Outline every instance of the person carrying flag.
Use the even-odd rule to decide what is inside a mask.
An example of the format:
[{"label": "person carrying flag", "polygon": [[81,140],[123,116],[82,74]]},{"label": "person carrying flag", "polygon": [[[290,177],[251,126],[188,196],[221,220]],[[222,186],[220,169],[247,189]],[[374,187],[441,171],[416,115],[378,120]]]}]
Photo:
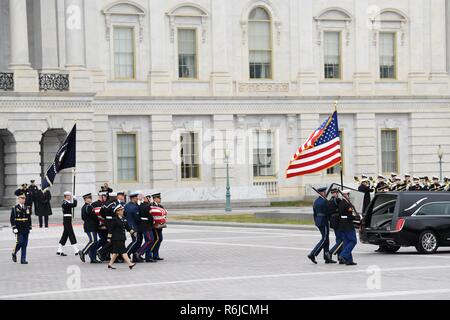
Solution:
[{"label": "person carrying flag", "polygon": [[73,196],[71,192],[67,191],[64,194],[64,199],[62,204],[63,216],[63,225],[64,229],[58,246],[57,255],[62,256],[67,256],[63,251],[63,247],[64,247],[68,238],[73,247],[75,255],[79,255],[79,250],[77,246],[77,242],[75,234],[73,228],[72,224],[73,216],[73,211],[72,213],[73,208],[77,207],[77,203],[76,196]]}]

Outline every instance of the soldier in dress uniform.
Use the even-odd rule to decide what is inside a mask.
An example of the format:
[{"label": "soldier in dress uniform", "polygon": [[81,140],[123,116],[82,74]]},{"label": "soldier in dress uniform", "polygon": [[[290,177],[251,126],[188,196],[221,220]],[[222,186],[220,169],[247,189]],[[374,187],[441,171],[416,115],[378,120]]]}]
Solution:
[{"label": "soldier in dress uniform", "polygon": [[315,247],[310,253],[307,257],[315,264],[317,264],[316,258],[323,249],[325,263],[336,263],[336,261],[333,261],[329,250],[329,224],[328,217],[330,216],[329,211],[329,204],[326,198],[326,188],[321,188],[317,190],[320,196],[315,200],[313,207],[314,217],[314,221],[316,226],[319,230],[321,234],[321,239]]},{"label": "soldier in dress uniform", "polygon": [[367,207],[369,206],[371,198],[371,193],[374,192],[374,189],[370,188],[368,179],[363,179],[362,181],[361,179],[361,185],[358,187],[358,191],[364,193],[363,206],[363,212],[365,212]]},{"label": "soldier in dress uniform", "polygon": [[79,250],[77,246],[77,242],[75,234],[73,228],[72,224],[73,218],[73,210],[77,205],[76,196],[73,196],[71,192],[67,191],[64,194],[64,199],[62,204],[63,216],[63,224],[64,230],[58,246],[57,255],[62,256],[67,256],[63,251],[63,247],[64,247],[68,238],[73,247],[75,255],[79,255]]},{"label": "soldier in dress uniform", "polygon": [[355,229],[353,222],[354,218],[354,210],[349,197],[349,191],[347,190],[342,191],[343,197],[342,201],[339,204],[339,227],[338,229],[342,234],[344,241],[343,247],[339,259],[339,264],[343,264],[352,266],[357,264],[353,260],[352,251],[357,243],[357,239]]},{"label": "soldier in dress uniform", "polygon": [[444,184],[443,191],[449,191],[450,184],[450,180],[446,175],[444,178]]},{"label": "soldier in dress uniform", "polygon": [[152,214],[152,208],[151,206],[152,202],[152,198],[150,194],[146,195],[147,202],[142,203],[139,209],[139,221],[140,219],[139,228],[139,232],[143,235],[144,239],[144,244],[138,249],[137,254],[137,261],[144,261],[143,255],[145,254],[145,262],[157,262],[153,257],[153,251],[156,244],[155,241],[155,234],[153,230],[154,228],[154,222]]},{"label": "soldier in dress uniform", "polygon": [[108,232],[107,231],[106,222],[104,218],[101,214],[101,210],[104,204],[106,203],[107,199],[107,192],[101,190],[98,194],[98,200],[92,203],[93,210],[96,215],[98,219],[99,224],[98,227],[98,237],[99,239],[97,245],[97,259],[98,261],[102,261],[102,260],[98,253],[98,249],[102,248],[107,242],[107,236]]},{"label": "soldier in dress uniform", "polygon": [[425,176],[421,178],[423,182],[422,183],[422,191],[428,191],[430,188],[430,182],[428,176]]},{"label": "soldier in dress uniform", "polygon": [[161,193],[155,193],[150,196],[154,200],[151,204],[151,213],[153,218],[153,222],[154,244],[152,251],[153,259],[155,261],[165,260],[159,256],[159,251],[160,247],[163,240],[163,234],[162,230],[166,227],[166,220],[167,212],[165,208],[161,204]]},{"label": "soldier in dress uniform", "polygon": [[329,209],[330,219],[329,217],[330,224],[330,228],[334,230],[335,235],[336,239],[336,243],[330,250],[330,256],[337,254],[338,259],[342,250],[343,238],[341,233],[338,228],[339,226],[339,204],[342,200],[339,198],[339,194],[338,189],[333,189],[329,192],[331,192],[331,197],[329,201]]},{"label": "soldier in dress uniform", "polygon": [[117,191],[117,196],[115,201],[117,206],[119,204],[122,205],[124,208],[126,204],[125,197],[126,196],[124,191],[119,191],[118,193]]},{"label": "soldier in dress uniform", "polygon": [[439,191],[441,190],[441,186],[439,182],[439,178],[437,176],[433,176],[432,179],[432,183],[429,188],[429,191]]},{"label": "soldier in dress uniform", "polygon": [[91,264],[100,263],[102,262],[97,260],[98,231],[99,223],[98,218],[94,211],[92,204],[92,193],[88,193],[83,196],[84,204],[81,210],[81,216],[84,223],[83,225],[84,231],[87,234],[89,241],[84,248],[80,251],[80,258],[83,263],[85,262],[85,255],[89,255]]},{"label": "soldier in dress uniform", "polygon": [[128,224],[135,232],[135,233],[131,235],[132,239],[131,243],[128,246],[126,251],[129,257],[133,259],[133,262],[139,262],[140,258],[137,257],[137,251],[141,246],[143,239],[143,235],[138,231],[140,222],[140,207],[138,203],[138,198],[140,194],[139,192],[133,192],[129,194],[130,201],[125,205],[124,209],[124,213],[127,220]]},{"label": "soldier in dress uniform", "polygon": [[26,198],[25,194],[20,194],[18,197],[18,204],[12,208],[11,212],[10,221],[12,230],[16,237],[16,244],[13,251],[12,256],[13,262],[17,262],[17,253],[20,249],[21,253],[21,264],[28,264],[26,257],[29,233],[32,228],[31,216],[31,212],[30,208],[25,205]]},{"label": "soldier in dress uniform", "polygon": [[[118,195],[112,192],[108,194],[108,200],[105,201],[102,206],[100,211],[100,215],[104,218],[106,228],[109,229],[109,224],[113,218],[114,216],[114,208],[116,207],[115,198]],[[100,260],[105,261],[109,260],[112,247],[112,246],[111,242],[106,242],[108,243],[104,244],[100,250],[98,250],[98,256],[102,259]]]}]

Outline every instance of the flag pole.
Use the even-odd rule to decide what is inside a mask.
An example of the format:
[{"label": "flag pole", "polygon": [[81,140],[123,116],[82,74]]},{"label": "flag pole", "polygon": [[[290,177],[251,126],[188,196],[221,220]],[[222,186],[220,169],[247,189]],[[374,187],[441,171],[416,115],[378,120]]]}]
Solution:
[{"label": "flag pole", "polygon": [[[343,166],[342,159],[341,157],[340,170],[340,178],[341,190],[343,190],[344,189],[343,184],[344,186],[343,175]],[[337,99],[334,103],[334,111],[337,112],[337,107],[338,103]],[[341,149],[343,148],[341,147],[340,147]],[[341,151],[342,153],[342,150]]]},{"label": "flag pole", "polygon": [[[72,201],[76,200],[75,199],[76,191],[76,165],[72,170],[73,180],[72,178],[73,182],[72,193],[73,197]],[[75,208],[73,206],[72,211],[72,220],[74,217]],[[75,124],[74,124],[76,127],[77,122],[76,118],[75,120]],[[76,145],[76,140],[75,143]]]}]

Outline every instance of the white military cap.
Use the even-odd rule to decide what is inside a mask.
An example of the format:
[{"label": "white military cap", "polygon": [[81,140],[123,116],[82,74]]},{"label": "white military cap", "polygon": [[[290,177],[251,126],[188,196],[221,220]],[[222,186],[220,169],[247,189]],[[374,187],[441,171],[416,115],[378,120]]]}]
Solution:
[{"label": "white military cap", "polygon": [[133,191],[129,193],[129,197],[135,197],[139,195],[141,193],[138,191]]},{"label": "white military cap", "polygon": [[342,194],[349,194],[350,192],[351,191],[347,189],[342,191],[341,190]]},{"label": "white military cap", "polygon": [[70,196],[73,194],[69,191],[65,191],[64,194],[64,196]]},{"label": "white military cap", "polygon": [[114,213],[120,209],[124,209],[124,207],[123,206],[119,204],[119,205],[116,206],[113,211]]},{"label": "white military cap", "polygon": [[117,193],[115,192],[111,192],[107,195],[114,197],[118,196],[117,195]]}]

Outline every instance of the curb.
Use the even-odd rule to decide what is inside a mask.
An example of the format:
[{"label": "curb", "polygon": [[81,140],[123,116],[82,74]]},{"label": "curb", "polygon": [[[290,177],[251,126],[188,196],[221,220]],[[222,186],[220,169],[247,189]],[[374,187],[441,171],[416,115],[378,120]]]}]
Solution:
[{"label": "curb", "polygon": [[197,221],[185,221],[179,220],[175,221],[171,220],[169,224],[174,225],[181,225],[204,226],[209,226],[232,227],[237,228],[241,227],[250,228],[271,229],[275,229],[298,230],[307,230],[309,231],[318,229],[314,226],[302,225],[276,224],[251,223],[227,222],[219,222]]}]

